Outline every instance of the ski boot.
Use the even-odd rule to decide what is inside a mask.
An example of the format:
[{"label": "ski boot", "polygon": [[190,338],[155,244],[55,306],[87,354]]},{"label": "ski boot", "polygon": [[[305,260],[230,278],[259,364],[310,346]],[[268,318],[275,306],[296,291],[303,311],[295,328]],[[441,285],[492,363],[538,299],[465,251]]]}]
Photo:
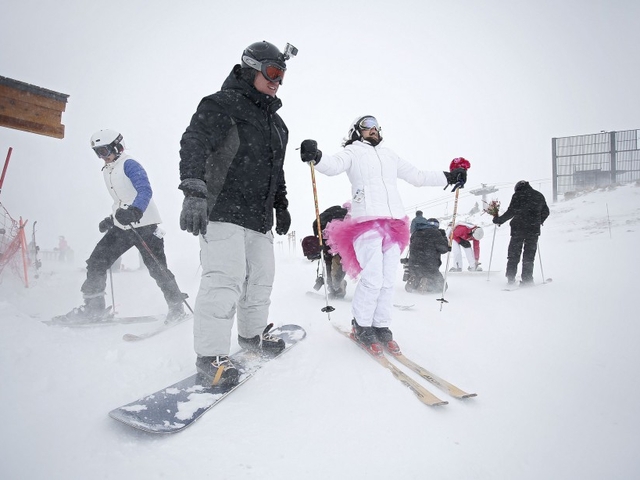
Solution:
[{"label": "ski boot", "polygon": [[85,298],[85,303],[79,307],[75,308],[60,319],[62,322],[72,324],[80,324],[99,323],[106,320],[110,320],[113,316],[111,312],[111,307],[105,307],[105,300],[104,295],[93,297]]},{"label": "ski boot", "polygon": [[198,356],[196,363],[197,372],[206,380],[207,385],[212,387],[225,386],[234,386],[238,384],[239,378],[239,372],[227,354],[217,356]]},{"label": "ski boot", "polygon": [[168,307],[168,312],[165,319],[164,323],[167,325],[178,322],[185,318],[187,315],[184,309],[184,305],[182,302],[175,304],[170,304]]},{"label": "ski boot", "polygon": [[374,331],[377,338],[385,349],[391,354],[395,356],[401,354],[400,348],[397,343],[393,339],[393,335],[391,331],[388,327],[372,327]]},{"label": "ski boot", "polygon": [[261,335],[257,335],[251,338],[246,338],[239,335],[238,338],[238,343],[241,348],[270,357],[274,357],[280,354],[286,347],[285,341],[268,333],[273,327],[273,323],[269,323],[266,327]]},{"label": "ski boot", "polygon": [[383,355],[383,347],[379,342],[373,327],[363,327],[359,325],[355,319],[352,319],[352,335],[355,340],[363,346],[368,353],[375,357]]}]

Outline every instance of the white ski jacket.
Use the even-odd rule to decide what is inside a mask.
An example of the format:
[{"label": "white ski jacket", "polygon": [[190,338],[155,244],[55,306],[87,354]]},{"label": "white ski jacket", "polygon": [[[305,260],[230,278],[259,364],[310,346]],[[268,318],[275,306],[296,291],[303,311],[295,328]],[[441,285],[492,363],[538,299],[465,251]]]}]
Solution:
[{"label": "white ski jacket", "polygon": [[121,224],[115,219],[115,213],[118,208],[125,208],[131,205],[140,209],[144,213],[139,223],[133,224],[135,228],[158,223],[162,221],[157,208],[152,198],[152,190],[145,170],[139,163],[128,155],[123,154],[112,163],[107,163],[103,168],[103,177],[107,188],[113,200],[112,211],[114,224],[123,230],[130,228]]},{"label": "white ski jacket", "polygon": [[377,218],[388,218],[401,219],[407,216],[398,190],[397,179],[401,179],[417,187],[424,186],[443,186],[447,184],[446,178],[443,172],[420,170],[400,157],[391,150],[380,144],[375,147],[365,141],[356,141],[334,155],[322,155],[320,162],[315,167],[316,171],[332,177],[346,171],[351,184],[352,196],[350,216],[358,221],[365,221]]}]

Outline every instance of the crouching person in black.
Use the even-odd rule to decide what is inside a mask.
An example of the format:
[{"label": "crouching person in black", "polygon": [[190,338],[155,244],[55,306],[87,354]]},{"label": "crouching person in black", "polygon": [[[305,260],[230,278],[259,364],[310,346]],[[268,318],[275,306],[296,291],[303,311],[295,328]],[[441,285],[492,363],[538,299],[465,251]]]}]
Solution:
[{"label": "crouching person in black", "polygon": [[439,269],[442,263],[441,255],[448,252],[450,248],[447,240],[445,231],[439,228],[439,221],[433,217],[423,222],[417,223],[415,232],[411,236],[408,260],[406,267],[408,278],[404,289],[408,292],[426,293],[443,291],[444,279]]},{"label": "crouching person in black", "polygon": [[[325,228],[332,220],[343,220],[348,213],[348,209],[338,205],[328,208],[320,214],[320,221],[323,238],[323,250],[326,269],[326,279],[323,279],[319,274],[316,280],[315,289],[318,290],[326,280],[328,293],[329,298],[345,298],[347,283],[345,279],[345,273],[342,267],[341,258],[339,254],[332,254],[326,243],[326,239]],[[313,223],[313,229],[314,235],[317,240],[318,234],[317,219]]]}]

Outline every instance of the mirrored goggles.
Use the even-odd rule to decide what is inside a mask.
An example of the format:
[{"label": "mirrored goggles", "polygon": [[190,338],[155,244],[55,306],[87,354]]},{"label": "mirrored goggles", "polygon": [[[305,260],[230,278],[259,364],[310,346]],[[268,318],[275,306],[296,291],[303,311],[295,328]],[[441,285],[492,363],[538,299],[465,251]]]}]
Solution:
[{"label": "mirrored goggles", "polygon": [[359,129],[368,129],[375,128],[379,130],[380,128],[378,123],[375,117],[369,116],[362,118],[358,124]]},{"label": "mirrored goggles", "polygon": [[270,81],[276,83],[282,83],[285,74],[285,70],[278,66],[274,64],[269,64],[261,63],[261,71],[265,78]]},{"label": "mirrored goggles", "polygon": [[99,158],[105,158],[107,157],[114,152],[112,147],[108,145],[106,145],[102,146],[94,147],[93,149],[96,154]]}]

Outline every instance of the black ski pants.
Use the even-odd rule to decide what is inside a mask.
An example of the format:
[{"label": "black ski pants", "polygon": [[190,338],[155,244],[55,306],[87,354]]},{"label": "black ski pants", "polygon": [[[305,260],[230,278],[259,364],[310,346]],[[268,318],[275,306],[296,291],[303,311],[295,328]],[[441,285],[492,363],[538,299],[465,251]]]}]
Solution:
[{"label": "black ski pants", "polygon": [[[178,287],[173,274],[169,270],[167,266],[163,239],[153,235],[158,225],[154,224],[134,229],[135,232],[115,227],[108,230],[96,246],[87,261],[87,277],[81,288],[84,298],[96,296],[106,291],[107,272],[118,258],[134,246],[139,250],[143,261],[150,274],[162,291],[166,301],[170,305],[183,302],[183,296]],[[155,261],[142,243],[140,237],[156,259]],[[139,233],[140,239],[135,233]]]},{"label": "black ski pants", "polygon": [[510,242],[508,248],[508,254],[506,272],[507,279],[514,279],[516,275],[519,263],[522,255],[522,269],[521,278],[523,282],[531,282],[533,279],[533,273],[535,257],[537,250],[538,238],[538,234],[523,236],[511,236]]}]

